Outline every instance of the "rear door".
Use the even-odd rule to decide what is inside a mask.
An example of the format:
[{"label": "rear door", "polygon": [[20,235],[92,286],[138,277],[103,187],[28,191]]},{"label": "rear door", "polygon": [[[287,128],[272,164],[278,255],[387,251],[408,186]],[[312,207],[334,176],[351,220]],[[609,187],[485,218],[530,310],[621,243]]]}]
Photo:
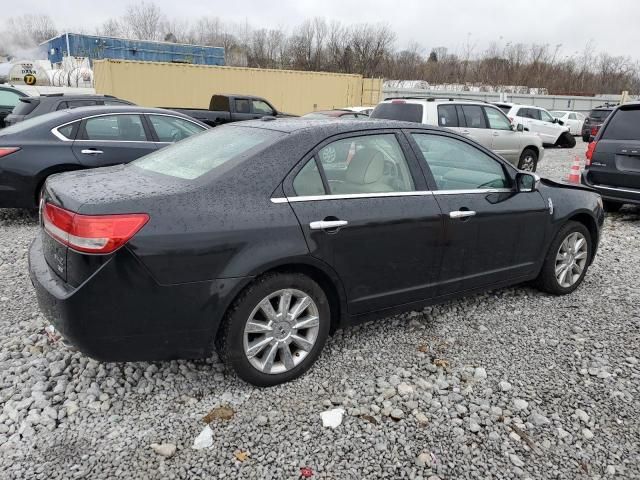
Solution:
[{"label": "rear door", "polygon": [[558,123],[554,123],[554,118],[545,110],[540,109],[536,109],[537,114],[540,118],[539,123],[540,127],[541,137],[544,143],[554,144],[557,140],[563,130],[563,126],[559,125]]},{"label": "rear door", "polygon": [[126,114],[106,114],[89,117],[82,120],[78,134],[73,144],[73,150],[76,157],[81,164],[86,167],[97,167],[128,163],[158,149],[141,114]]},{"label": "rear door", "polygon": [[[435,295],[441,254],[441,212],[431,192],[425,191],[426,185],[406,138],[399,131],[385,130],[333,137],[322,144],[294,170],[285,184],[285,193],[300,223],[312,255],[331,266],[338,274],[345,290],[350,314],[356,315],[430,298]],[[326,150],[331,150],[331,155],[323,154]],[[336,152],[345,158],[336,158]]]},{"label": "rear door", "polygon": [[623,106],[616,110],[604,125],[598,137],[595,151],[589,169],[591,180],[596,184],[640,189],[640,105]]},{"label": "rear door", "polygon": [[511,123],[504,113],[496,107],[485,106],[484,108],[487,118],[492,136],[491,150],[513,163],[518,164],[520,152],[521,135],[513,130]]},{"label": "rear door", "polygon": [[484,110],[481,106],[475,105],[458,105],[456,110],[462,111],[462,115],[460,119],[461,123],[460,129],[458,131],[462,134],[471,138],[487,148],[491,149],[493,140],[492,136],[492,132],[489,128],[488,121],[485,115]]}]

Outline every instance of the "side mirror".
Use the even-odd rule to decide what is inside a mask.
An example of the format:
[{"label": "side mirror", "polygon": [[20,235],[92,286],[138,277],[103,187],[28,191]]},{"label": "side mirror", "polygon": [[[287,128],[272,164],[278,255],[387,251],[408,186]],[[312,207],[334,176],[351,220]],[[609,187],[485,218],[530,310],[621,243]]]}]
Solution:
[{"label": "side mirror", "polygon": [[540,178],[538,175],[531,173],[517,172],[516,179],[517,191],[521,193],[526,192],[532,192],[537,191],[540,182]]},{"label": "side mirror", "polygon": [[523,124],[518,123],[520,124],[517,124],[516,129],[518,132],[522,132],[526,130],[525,129],[523,125]]}]

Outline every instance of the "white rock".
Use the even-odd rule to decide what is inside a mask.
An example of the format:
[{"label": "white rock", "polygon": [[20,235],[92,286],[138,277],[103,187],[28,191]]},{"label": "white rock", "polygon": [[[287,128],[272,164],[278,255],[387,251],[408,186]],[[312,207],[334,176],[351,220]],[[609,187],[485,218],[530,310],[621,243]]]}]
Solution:
[{"label": "white rock", "polygon": [[321,418],[323,423],[323,427],[335,428],[339,426],[342,422],[343,416],[345,412],[344,408],[335,408],[337,409],[328,410],[320,413]]},{"label": "white rock", "polygon": [[512,385],[508,382],[506,381],[502,381],[500,382],[499,383],[499,389],[504,392],[508,391],[512,389]]},{"label": "white rock", "polygon": [[587,423],[588,423],[589,419],[589,415],[583,410],[579,409],[575,409],[575,414],[582,422]]},{"label": "white rock", "polygon": [[606,474],[609,475],[614,475],[616,471],[615,467],[612,465],[608,465],[606,468]]},{"label": "white rock", "polygon": [[511,454],[510,453],[509,458],[513,465],[514,465],[517,467],[524,467],[525,463],[516,455],[515,454]]},{"label": "white rock", "polygon": [[475,433],[480,431],[481,429],[480,425],[477,423],[472,421],[469,425],[469,429],[470,431]]},{"label": "white rock", "polygon": [[395,409],[394,409],[390,412],[390,416],[394,419],[399,420],[403,418],[405,414],[404,413],[401,409],[397,408]]},{"label": "white rock", "polygon": [[424,425],[428,424],[429,421],[427,416],[423,413],[421,412],[419,412],[415,414],[415,417],[417,421],[420,425]]},{"label": "white rock", "polygon": [[399,394],[403,396],[407,396],[413,394],[414,390],[413,386],[410,385],[406,383],[403,382],[398,385],[397,390]]},{"label": "white rock", "polygon": [[550,422],[546,417],[542,415],[537,412],[533,412],[529,417],[528,420],[532,423],[537,426],[541,426],[547,424],[551,423]]},{"label": "white rock", "polygon": [[431,457],[430,453],[426,452],[424,452],[419,455],[418,456],[415,461],[415,464],[420,467],[431,467]]},{"label": "white rock", "polygon": [[588,428],[584,428],[582,431],[582,433],[585,439],[590,440],[594,438],[594,434]]},{"label": "white rock", "polygon": [[513,405],[515,410],[517,411],[524,410],[528,408],[528,402],[522,399],[517,398],[513,400]]},{"label": "white rock", "polygon": [[487,374],[486,370],[482,367],[477,367],[474,372],[474,379],[477,381],[485,380],[487,378]]},{"label": "white rock", "polygon": [[154,443],[150,446],[156,453],[164,457],[170,457],[174,455],[176,451],[176,445],[171,443],[166,443],[160,444]]},{"label": "white rock", "polygon": [[557,428],[558,436],[561,439],[563,439],[569,436],[570,434],[570,433],[562,428]]},{"label": "white rock", "polygon": [[208,424],[194,440],[193,446],[192,448],[197,450],[211,447],[213,444],[213,431]]}]

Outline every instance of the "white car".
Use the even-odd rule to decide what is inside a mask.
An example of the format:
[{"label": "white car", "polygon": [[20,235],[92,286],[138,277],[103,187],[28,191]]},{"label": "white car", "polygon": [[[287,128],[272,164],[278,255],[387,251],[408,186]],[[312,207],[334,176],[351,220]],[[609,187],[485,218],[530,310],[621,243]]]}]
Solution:
[{"label": "white car", "polygon": [[362,113],[363,114],[370,115],[374,108],[373,106],[358,106],[356,107],[346,107],[343,109],[348,110],[358,113]]},{"label": "white car", "polygon": [[524,129],[536,134],[541,138],[542,142],[546,145],[569,148],[575,147],[576,143],[567,126],[561,125],[558,120],[551,115],[546,109],[536,106],[497,102],[493,104],[498,106],[508,117],[511,121],[517,125],[523,125]]},{"label": "white car", "polygon": [[523,126],[515,127],[499,108],[491,104],[479,101],[470,101],[462,99],[444,98],[399,98],[386,100],[376,106],[369,118],[377,118],[409,121],[448,128],[472,139],[489,149],[500,155],[519,169],[534,172],[545,154],[541,139],[536,135],[525,132]]},{"label": "white car", "polygon": [[581,135],[584,122],[586,116],[582,113],[571,111],[558,110],[554,110],[549,112],[555,118],[562,122],[562,124],[568,127],[571,134],[575,136]]}]

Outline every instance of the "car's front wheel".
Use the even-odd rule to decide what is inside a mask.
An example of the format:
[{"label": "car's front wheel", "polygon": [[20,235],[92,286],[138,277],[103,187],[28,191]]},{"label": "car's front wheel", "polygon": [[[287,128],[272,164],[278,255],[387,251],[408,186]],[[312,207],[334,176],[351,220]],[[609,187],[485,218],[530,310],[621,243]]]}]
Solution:
[{"label": "car's front wheel", "polygon": [[256,386],[271,386],[292,380],[307,371],[320,354],[329,332],[331,311],[327,298],[321,287],[308,276],[298,273],[276,273],[266,275],[258,279],[246,289],[234,303],[224,321],[216,343],[222,357],[235,371],[240,378]]},{"label": "car's front wheel", "polygon": [[583,142],[589,142],[590,136],[590,134],[582,134],[582,138]]},{"label": "car's front wheel", "polygon": [[568,132],[565,132],[561,134],[556,143],[556,145],[562,148],[574,148],[576,145],[576,141],[574,137]]},{"label": "car's front wheel", "polygon": [[534,149],[526,148],[522,153],[519,160],[518,167],[521,170],[535,172],[537,168],[538,155]]},{"label": "car's front wheel", "polygon": [[590,264],[592,239],[589,230],[582,224],[571,220],[561,228],[554,239],[545,258],[541,271],[535,282],[540,289],[546,292],[558,295],[563,295],[573,292],[582,282]]}]

